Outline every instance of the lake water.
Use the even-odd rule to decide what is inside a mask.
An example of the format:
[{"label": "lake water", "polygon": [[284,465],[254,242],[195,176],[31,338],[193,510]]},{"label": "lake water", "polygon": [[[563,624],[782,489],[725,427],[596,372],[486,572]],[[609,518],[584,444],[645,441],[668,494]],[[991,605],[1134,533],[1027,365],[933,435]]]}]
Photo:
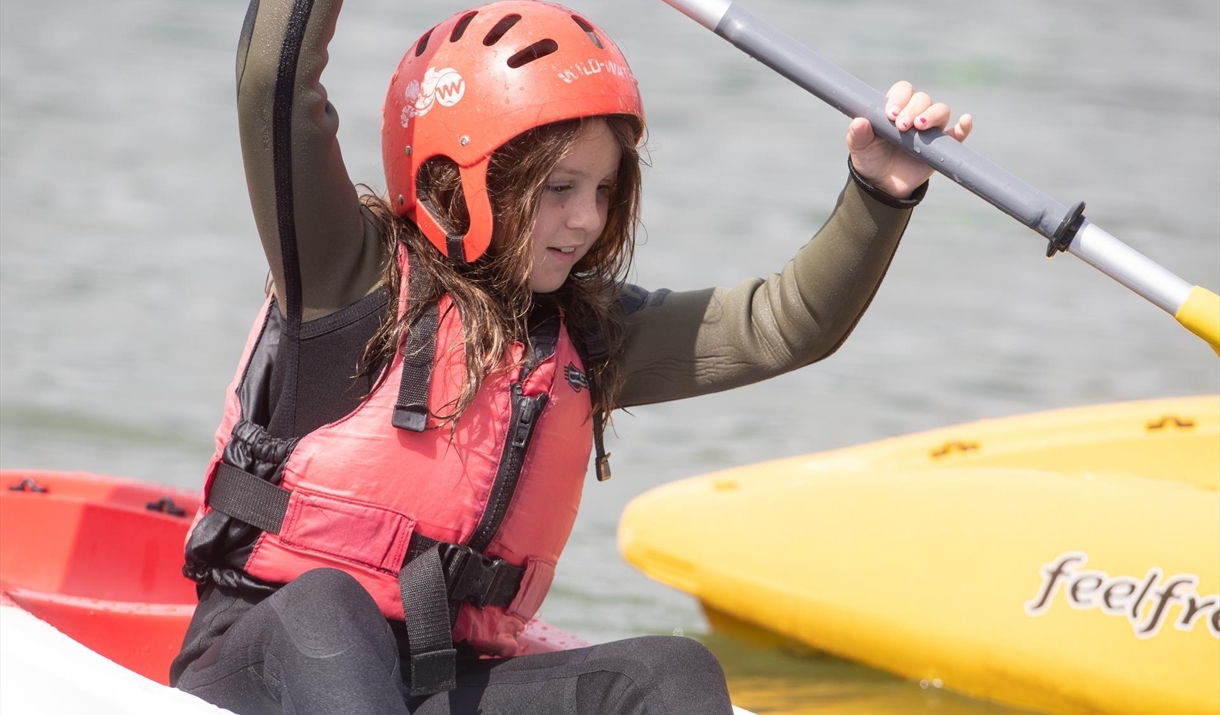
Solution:
[{"label": "lake water", "polygon": [[[236,132],[232,61],[245,6],[244,1],[4,0],[0,22],[0,467],[80,469],[179,485],[199,485],[231,372],[262,296],[266,271],[248,206]],[[1015,713],[838,661],[776,654],[711,634],[692,599],[649,581],[621,561],[615,546],[616,520],[627,500],[656,484],[707,471],[972,420],[1066,406],[1220,391],[1220,367],[1214,354],[1162,312],[1069,255],[1046,260],[1042,239],[939,176],[910,226],[884,285],[850,340],[832,359],[777,380],[728,393],[638,410],[615,420],[613,481],[587,486],[584,507],[543,616],[594,641],[675,630],[704,638],[723,659],[738,701],[763,713]],[[977,119],[971,146],[1064,204],[1086,199],[1092,221],[1194,284],[1220,289],[1220,12],[1213,0],[1022,2],[752,0],[745,5],[877,88],[904,77]],[[646,174],[645,231],[634,278],[644,286],[680,289],[732,282],[777,270],[826,217],[845,179],[844,118],[657,0],[571,0],[619,41],[639,77],[650,122],[651,167]],[[325,81],[343,120],[340,136],[352,177],[380,188],[379,111],[388,77],[402,52],[425,28],[466,6],[450,2],[350,1],[341,19]]]}]

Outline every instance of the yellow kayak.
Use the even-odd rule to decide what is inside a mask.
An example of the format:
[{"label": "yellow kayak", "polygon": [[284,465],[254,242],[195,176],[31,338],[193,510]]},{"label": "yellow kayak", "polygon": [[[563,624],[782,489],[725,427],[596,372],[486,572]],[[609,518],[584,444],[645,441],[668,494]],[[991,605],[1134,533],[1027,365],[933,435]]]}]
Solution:
[{"label": "yellow kayak", "polygon": [[1214,715],[1220,711],[1220,395],[1100,406],[979,422],[820,454],[770,462],[689,479],[653,490],[629,504],[619,528],[620,549],[645,574],[698,597],[715,621],[738,620],[833,654],[968,694],[1052,713],[1150,713]]}]

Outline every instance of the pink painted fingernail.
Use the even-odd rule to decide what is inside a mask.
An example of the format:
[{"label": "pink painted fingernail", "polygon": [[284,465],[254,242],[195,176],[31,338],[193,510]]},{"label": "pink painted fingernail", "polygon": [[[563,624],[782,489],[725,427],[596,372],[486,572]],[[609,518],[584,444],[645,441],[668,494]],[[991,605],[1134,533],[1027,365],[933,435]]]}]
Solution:
[{"label": "pink painted fingernail", "polygon": [[897,105],[890,105],[887,109],[888,114],[892,117],[896,117],[899,111]]},{"label": "pink painted fingernail", "polygon": [[926,117],[922,117],[920,118],[919,119],[919,123],[922,125],[926,125],[928,121]]}]

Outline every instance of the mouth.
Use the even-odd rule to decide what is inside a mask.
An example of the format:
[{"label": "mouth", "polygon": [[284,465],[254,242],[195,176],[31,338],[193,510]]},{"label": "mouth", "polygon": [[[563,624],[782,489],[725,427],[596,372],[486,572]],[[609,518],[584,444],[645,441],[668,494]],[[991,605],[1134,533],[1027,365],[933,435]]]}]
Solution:
[{"label": "mouth", "polygon": [[577,246],[570,246],[568,247],[550,247],[547,249],[550,256],[561,262],[569,263],[575,261]]}]

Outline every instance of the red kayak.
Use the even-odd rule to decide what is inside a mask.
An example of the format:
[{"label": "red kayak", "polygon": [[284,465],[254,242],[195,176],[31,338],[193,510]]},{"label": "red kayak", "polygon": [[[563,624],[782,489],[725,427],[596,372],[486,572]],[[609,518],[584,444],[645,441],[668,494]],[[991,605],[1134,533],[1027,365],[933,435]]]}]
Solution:
[{"label": "red kayak", "polygon": [[[157,682],[166,683],[169,664],[178,651],[196,603],[195,584],[181,574],[185,535],[201,499],[198,492],[114,477],[75,472],[0,470],[0,598],[16,604],[94,651]],[[528,624],[519,655],[586,646],[587,642],[537,620]]]}]

